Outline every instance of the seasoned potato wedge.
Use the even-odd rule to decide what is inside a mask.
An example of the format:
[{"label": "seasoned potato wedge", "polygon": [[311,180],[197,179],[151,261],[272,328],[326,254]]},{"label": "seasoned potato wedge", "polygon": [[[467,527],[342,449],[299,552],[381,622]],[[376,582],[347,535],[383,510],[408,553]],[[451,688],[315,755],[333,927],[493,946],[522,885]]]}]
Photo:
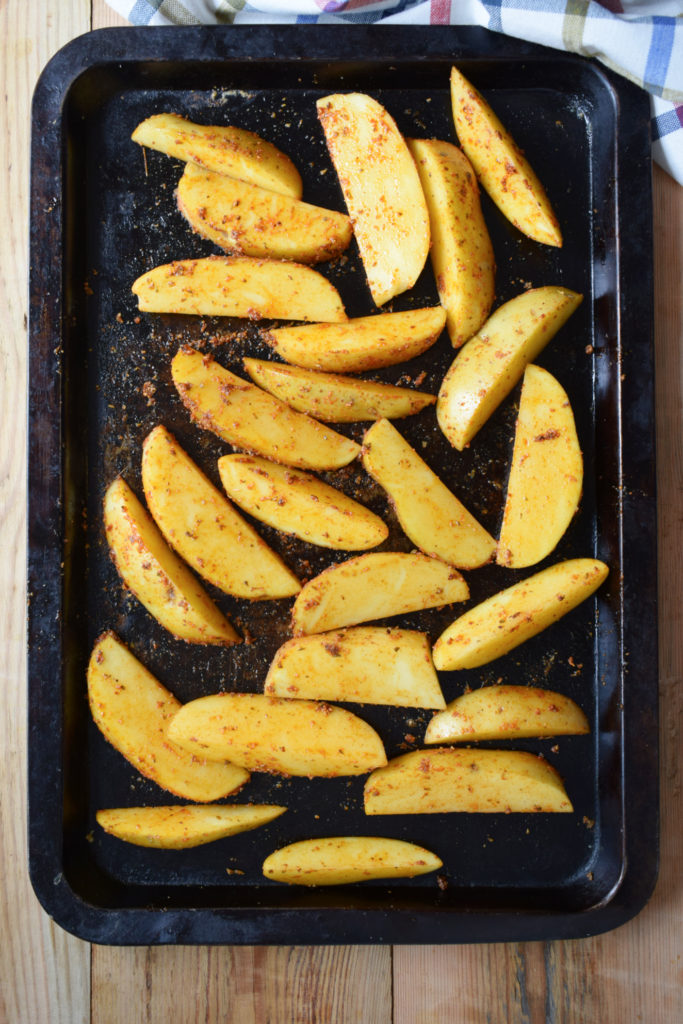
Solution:
[{"label": "seasoned potato wedge", "polygon": [[430,255],[441,303],[447,311],[447,326],[453,347],[459,347],[480,329],[486,320],[492,305],[495,293],[495,260],[491,242],[481,209],[478,186],[473,169],[461,150],[449,143],[435,139],[423,140],[407,140],[418,170],[429,211],[432,243]]},{"label": "seasoned potato wedge", "polygon": [[522,232],[538,242],[557,247],[562,246],[562,234],[556,217],[542,185],[523,153],[483,97],[454,66],[451,72],[451,91],[453,114],[458,139],[483,186],[504,215]]},{"label": "seasoned potato wedge", "polygon": [[239,636],[185,564],[169,547],[149,514],[123,479],[119,477],[107,489],[104,502],[104,524],[112,559],[125,584],[156,620],[177,637],[191,643],[225,645],[241,642]]},{"label": "seasoned potato wedge", "polygon": [[210,240],[227,252],[256,257],[293,260],[308,264],[332,259],[348,248],[352,235],[351,223],[346,215],[311,205],[278,193],[187,164],[176,192],[178,208],[195,232]]},{"label": "seasoned potato wedge", "polygon": [[158,424],[144,441],[142,459],[142,480],[148,507],[166,540],[195,571],[224,592],[250,600],[273,599],[294,596],[301,588],[298,579],[211,483],[164,426]]},{"label": "seasoned potato wedge", "polygon": [[511,750],[467,749],[448,747],[413,751],[395,758],[384,767],[372,772],[365,784],[365,813],[369,815],[388,814],[414,814],[460,812],[502,813],[519,812],[571,812],[573,808],[557,771],[543,759],[532,753]]},{"label": "seasoned potato wedge", "polygon": [[578,507],[582,491],[583,473],[583,460],[569,398],[557,380],[540,366],[528,365],[524,374],[503,518],[498,545],[497,562],[511,568],[523,568],[536,564],[554,549],[566,530]]},{"label": "seasoned potato wedge", "polygon": [[247,130],[230,126],[198,125],[175,113],[164,113],[150,116],[135,129],[131,139],[141,145],[219,173],[298,199],[303,192],[300,174],[290,159],[270,142]]},{"label": "seasoned potato wedge", "polygon": [[275,805],[228,805],[174,806],[134,807],[106,809],[97,812],[96,820],[105,831],[119,839],[132,844],[151,848],[180,850],[195,847],[264,825],[285,812],[286,807]]},{"label": "seasoned potato wedge", "polygon": [[366,722],[342,708],[310,701],[288,700],[262,694],[244,693],[221,693],[193,700],[182,707],[169,725],[168,734],[172,740],[197,756],[218,760],[227,759],[250,770],[297,776],[333,776],[362,774],[387,762],[380,736]]},{"label": "seasoned potato wedge", "polygon": [[446,709],[435,714],[429,723],[425,735],[425,744],[432,744],[582,734],[590,732],[587,717],[574,701],[556,692],[524,686],[506,685],[492,685],[468,692],[451,702]]},{"label": "seasoned potato wedge", "polygon": [[234,502],[254,517],[286,533],[292,534],[310,543],[329,548],[347,550],[365,550],[376,546],[386,539],[389,530],[381,519],[364,506],[310,474],[251,456],[229,455],[218,459],[219,472],[226,492]]},{"label": "seasoned potato wedge", "polygon": [[244,358],[244,365],[251,378],[260,386],[296,410],[313,416],[322,421],[342,423],[377,419],[383,416],[389,419],[400,418],[416,414],[436,401],[436,396],[417,390],[311,370],[285,364],[250,358]]},{"label": "seasoned potato wedge", "polygon": [[404,707],[445,708],[445,702],[432,661],[430,645],[426,634],[410,630],[375,627],[353,627],[348,629],[292,639],[278,650],[269,669],[263,691],[283,697],[390,705]]},{"label": "seasoned potato wedge", "polygon": [[423,269],[430,246],[429,217],[418,174],[405,142],[393,119],[377,101],[365,94],[350,93],[327,96],[317,101],[318,115],[351,219],[373,300],[379,306],[413,286]]},{"label": "seasoned potato wedge", "polygon": [[496,309],[483,327],[459,352],[443,380],[437,403],[437,417],[441,430],[456,449],[463,450],[519,380],[528,364],[537,356],[580,304],[583,296],[562,287],[548,286],[524,292]]},{"label": "seasoned potato wedge", "polygon": [[[450,670],[475,668],[502,656],[551,625],[593,594],[608,575],[608,566],[592,558],[577,558],[556,564],[498,593],[468,611],[453,622],[439,637],[433,649],[434,662],[438,670]],[[300,597],[305,593],[307,585],[302,589]]]},{"label": "seasoned potato wedge", "polygon": [[360,452],[360,445],[311,418],[295,411],[265,391],[225,369],[213,359],[188,346],[183,346],[172,360],[172,377],[183,403],[196,423],[203,428],[210,430],[232,445],[248,452],[254,452],[281,463],[315,470],[334,469],[349,464]]},{"label": "seasoned potato wedge", "polygon": [[442,332],[446,319],[446,311],[440,306],[381,314],[348,320],[344,324],[322,323],[273,329],[263,337],[285,361],[308,369],[346,373],[360,372],[388,366],[414,358],[432,346]]},{"label": "seasoned potato wedge", "polygon": [[496,542],[405,440],[387,419],[378,420],[364,435],[362,461],[366,470],[386,491],[402,527],[409,538],[426,554],[434,556],[459,568],[473,569],[481,566],[493,559],[496,549]]},{"label": "seasoned potato wedge", "polygon": [[295,602],[292,612],[292,625],[295,636],[324,632],[359,623],[465,600],[470,596],[467,584],[453,567],[437,559],[416,553],[383,552],[358,556],[327,569],[304,585]]},{"label": "seasoned potato wedge", "polygon": [[442,861],[430,851],[411,843],[397,839],[357,836],[346,837],[318,838],[296,842],[276,851],[266,858],[263,865],[263,874],[272,880],[292,884],[313,886],[347,884],[375,879],[403,877],[412,877],[436,870],[442,866]]},{"label": "seasoned potato wedge", "polygon": [[88,698],[93,719],[109,743],[142,774],[164,789],[182,798],[198,802],[209,803],[235,792],[248,780],[250,774],[242,768],[222,761],[209,761],[189,753],[169,740],[167,733],[168,723],[181,706],[180,702],[156,679],[112,633],[108,632],[100,636],[93,649],[87,671]]},{"label": "seasoned potato wedge", "polygon": [[140,276],[133,284],[132,291],[138,298],[139,309],[145,312],[240,317],[255,320],[267,318],[333,322],[342,322],[348,320],[338,292],[328,280],[310,267],[289,261],[267,260],[244,256],[211,256],[206,258],[182,260],[159,266]]}]

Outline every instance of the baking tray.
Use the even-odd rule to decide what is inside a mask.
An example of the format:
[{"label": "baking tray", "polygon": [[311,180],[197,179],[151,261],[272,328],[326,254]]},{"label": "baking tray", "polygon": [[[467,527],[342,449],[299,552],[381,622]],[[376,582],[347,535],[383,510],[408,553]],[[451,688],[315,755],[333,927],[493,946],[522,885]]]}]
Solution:
[{"label": "baking tray", "polygon": [[[37,85],[33,108],[30,304],[29,461],[29,841],[31,881],[44,907],[62,926],[84,938],[101,943],[448,943],[585,936],[616,927],[640,910],[654,888],[658,852],[656,578],[649,107],[644,93],[592,62],[471,28],[299,26],[105,30],[80,37],[54,56]],[[449,113],[448,73],[454,61],[492,102],[545,182],[566,236],[561,251],[534,244],[510,226],[485,196],[482,201],[498,261],[497,304],[530,286],[557,283],[584,293],[583,305],[538,359],[569,391],[585,456],[585,489],[580,512],[550,559],[592,554],[610,564],[610,576],[595,598],[513,653],[479,670],[441,676],[446,698],[494,680],[542,684],[575,698],[590,716],[592,735],[514,744],[543,754],[564,776],[576,813],[568,815],[437,815],[364,818],[361,778],[294,780],[255,775],[237,800],[287,803],[289,812],[264,829],[182,853],[134,848],[103,834],[93,819],[98,807],[175,802],[109,748],[89,718],[84,671],[98,633],[112,628],[182,701],[221,689],[259,690],[271,655],[288,633],[288,601],[251,605],[217,595],[218,604],[257,641],[228,650],[202,649],[171,639],[123,589],[107,555],[100,503],[107,483],[120,471],[140,494],[139,462],[142,439],[157,422],[164,422],[215,480],[215,458],[228,447],[192,426],[170,383],[169,363],[180,342],[198,342],[238,371],[241,354],[269,355],[254,326],[216,319],[138,315],[129,284],[154,264],[215,251],[188,230],[173,203],[180,164],[129,142],[134,125],[151,113],[172,110],[205,122],[236,123],[259,132],[289,153],[302,170],[307,201],[344,209],[315,115],[315,98],[333,91],[368,91],[384,103],[407,135],[454,138]],[[382,834],[423,842],[445,861],[441,876],[312,890],[269,883],[260,872],[263,857],[282,844],[311,835]],[[494,533],[499,525],[518,393],[514,392],[467,451],[458,456],[435,429],[433,410],[400,422],[400,429]],[[366,706],[353,708],[379,729],[390,757],[420,744],[429,713]],[[445,335],[425,357],[376,375],[392,382],[409,378],[434,392],[453,355]],[[392,532],[385,547],[410,550],[379,491],[357,466],[328,476],[388,519]],[[338,286],[351,316],[373,311],[354,249],[348,258],[323,269]],[[296,572],[308,576],[341,557],[258,528]],[[491,566],[467,575],[474,601],[510,583],[519,574]],[[404,618],[435,638],[460,609],[446,608]],[[429,268],[395,309],[438,301]],[[363,427],[340,428],[359,438]]]}]

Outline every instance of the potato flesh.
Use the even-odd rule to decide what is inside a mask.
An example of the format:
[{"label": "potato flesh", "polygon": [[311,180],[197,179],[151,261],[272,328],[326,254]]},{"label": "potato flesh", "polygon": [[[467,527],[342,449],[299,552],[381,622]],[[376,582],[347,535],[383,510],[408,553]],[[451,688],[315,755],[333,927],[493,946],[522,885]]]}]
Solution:
[{"label": "potato flesh", "polygon": [[422,271],[429,249],[429,217],[418,174],[405,142],[393,119],[378,102],[363,93],[329,95],[317,101],[318,115],[351,219],[373,300],[379,306],[413,286]]},{"label": "potato flesh", "polygon": [[147,503],[154,519],[167,541],[201,576],[226,593],[251,600],[274,599],[292,596],[300,591],[301,585],[296,577],[204,475],[165,427],[158,425],[147,437],[143,445],[142,477]]},{"label": "potato flesh", "polygon": [[377,546],[388,536],[388,529],[381,519],[364,506],[308,473],[280,466],[267,460],[251,456],[229,455],[218,459],[219,472],[226,492],[233,501],[252,516],[282,531],[299,537],[309,543],[328,548],[347,550],[363,550]]},{"label": "potato flesh", "polygon": [[307,777],[363,774],[387,762],[383,746],[378,734],[363,720],[341,708],[317,702],[283,699],[262,694],[244,693],[222,693],[196,699],[183,706],[169,725],[168,735],[173,741],[199,757],[230,761],[249,770]]},{"label": "potato flesh", "polygon": [[474,172],[465,155],[455,146],[437,139],[423,140],[410,139],[407,144],[415,160],[429,210],[432,244],[430,255],[441,303],[447,311],[447,326],[453,347],[459,347],[480,329],[486,320],[495,297],[495,260],[491,242],[481,209],[478,186]]},{"label": "potato flesh", "polygon": [[196,423],[202,428],[210,430],[235,447],[288,465],[315,470],[339,468],[351,462],[360,453],[360,446],[310,417],[296,412],[265,391],[226,370],[214,360],[185,345],[172,361],[172,377],[183,403]]},{"label": "potato flesh", "polygon": [[170,549],[150,515],[127,484],[119,477],[107,489],[104,502],[104,525],[112,559],[125,584],[156,620],[174,635],[190,643],[224,645],[241,642],[239,636],[182,560]]},{"label": "potato flesh", "polygon": [[283,697],[390,705],[404,707],[445,708],[445,702],[432,661],[429,641],[427,635],[416,631],[378,627],[354,627],[344,630],[292,639],[284,644],[275,655],[264,684],[264,692]]},{"label": "potato flesh", "polygon": [[265,339],[286,362],[308,369],[344,373],[359,372],[381,368],[412,359],[427,350],[439,337],[445,324],[446,312],[441,306],[391,313],[385,313],[349,320],[342,324],[323,323],[274,329],[265,335]]},{"label": "potato flesh", "polygon": [[569,812],[573,810],[560,777],[554,768],[535,754],[513,750],[463,749],[448,747],[414,751],[391,760],[384,768],[376,769],[366,781],[364,795],[366,814],[417,814],[458,812],[479,813]]},{"label": "potato flesh", "polygon": [[449,704],[446,709],[435,714],[429,723],[425,735],[425,744],[488,740],[528,738],[589,733],[587,717],[574,701],[556,692],[524,686],[494,685],[480,688],[464,694]]},{"label": "potato flesh", "polygon": [[193,163],[216,173],[229,176],[298,199],[302,193],[301,176],[291,160],[271,143],[252,132],[231,126],[198,125],[176,114],[166,113],[150,116],[135,129],[131,139],[139,144],[184,161]]},{"label": "potato flesh", "polygon": [[88,665],[87,678],[89,704],[94,721],[107,740],[138,771],[164,789],[182,798],[203,803],[209,803],[235,792],[248,780],[249,774],[242,768],[225,762],[211,761],[196,757],[172,742],[167,735],[167,725],[182,705],[134,656],[112,633],[105,633],[96,643]]},{"label": "potato flesh", "polygon": [[578,558],[556,564],[494,595],[455,620],[439,637],[433,649],[434,663],[438,670],[451,670],[476,668],[505,654],[551,625],[593,594],[607,576],[608,568],[603,562],[589,558]]},{"label": "potato flesh", "polygon": [[346,884],[375,879],[403,877],[412,877],[436,870],[442,866],[442,861],[431,852],[415,844],[395,839],[359,836],[310,839],[291,844],[274,852],[263,862],[263,875],[275,881],[309,886]]},{"label": "potato flesh", "polygon": [[244,366],[254,382],[299,412],[306,413],[326,422],[346,423],[367,420],[403,418],[417,413],[436,402],[436,396],[417,390],[311,370],[289,365],[250,358],[244,358]]},{"label": "potato flesh", "polygon": [[299,201],[270,190],[261,188],[188,164],[179,182],[176,195],[179,209],[195,232],[212,241],[227,252],[262,258],[293,260],[308,264],[332,259],[341,254],[350,244],[352,233],[350,221],[346,215]]},{"label": "potato flesh", "polygon": [[557,247],[562,246],[562,234],[555,214],[540,181],[522,152],[486,101],[457,69],[453,68],[451,74],[451,91],[453,114],[458,140],[483,186],[504,215],[522,232],[538,242]]},{"label": "potato flesh", "polygon": [[274,805],[247,805],[177,806],[168,806],[115,808],[101,810],[96,813],[96,821],[106,832],[128,843],[150,848],[178,850],[192,848],[267,824],[285,811],[285,807]]},{"label": "potato flesh", "polygon": [[366,470],[387,493],[404,532],[425,554],[433,556],[459,568],[473,569],[484,565],[494,557],[496,542],[412,448],[387,419],[377,421],[366,433],[363,442],[362,461]]},{"label": "potato flesh", "polygon": [[139,277],[131,287],[138,300],[138,307],[143,312],[237,317],[259,320],[264,318],[335,322],[345,322],[347,318],[340,296],[332,284],[318,272],[307,266],[287,261],[258,259],[244,256],[213,256],[204,258],[176,261],[156,267]]},{"label": "potato flesh", "polygon": [[525,370],[515,434],[515,439],[497,555],[498,564],[513,568],[523,568],[536,564],[553,550],[565,532],[577,510],[582,491],[583,461],[573,414],[567,394],[556,379],[541,367],[530,365]]},{"label": "potato flesh", "polygon": [[525,292],[496,309],[481,330],[462,347],[443,380],[437,402],[437,420],[442,431],[456,449],[461,450],[468,444],[519,380],[528,364],[537,356],[580,304],[582,296],[563,287],[547,286]]},{"label": "potato flesh", "polygon": [[421,554],[386,552],[361,555],[327,569],[305,584],[291,611],[294,636],[325,632],[359,623],[466,600],[469,595],[467,584],[454,568],[441,561]]}]

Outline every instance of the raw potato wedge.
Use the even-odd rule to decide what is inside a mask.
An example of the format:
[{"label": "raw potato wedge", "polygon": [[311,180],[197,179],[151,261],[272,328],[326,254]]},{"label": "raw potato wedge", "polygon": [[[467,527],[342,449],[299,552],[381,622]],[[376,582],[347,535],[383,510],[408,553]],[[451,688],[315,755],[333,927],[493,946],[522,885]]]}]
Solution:
[{"label": "raw potato wedge", "polygon": [[178,850],[187,849],[212,842],[266,824],[283,813],[287,807],[275,805],[228,805],[178,806],[166,806],[118,808],[99,810],[96,815],[97,822],[105,831],[119,839],[132,844],[152,848]]},{"label": "raw potato wedge", "polygon": [[124,583],[157,621],[175,636],[188,642],[200,644],[228,645],[241,642],[239,636],[182,560],[170,549],[150,515],[124,480],[119,477],[108,487],[104,501],[104,525],[112,559]]},{"label": "raw potato wedge", "polygon": [[465,693],[448,705],[446,709],[435,714],[429,723],[425,735],[426,744],[543,737],[566,735],[585,734],[590,731],[587,717],[574,701],[556,692],[524,686],[506,685],[491,685]]},{"label": "raw potato wedge", "polygon": [[293,262],[242,257],[212,256],[206,258],[181,260],[156,267],[139,277],[131,287],[138,300],[138,308],[144,312],[236,317],[257,320],[264,318],[335,322],[348,320],[338,292],[328,280],[310,267]]},{"label": "raw potato wedge", "polygon": [[322,323],[275,329],[266,333],[264,338],[284,360],[304,368],[342,373],[359,372],[381,368],[412,359],[426,351],[440,336],[446,321],[446,311],[440,306],[377,315],[348,320],[343,324]]},{"label": "raw potato wedge", "polygon": [[475,813],[546,812],[572,812],[573,808],[557,771],[543,759],[532,753],[511,750],[461,749],[449,747],[414,751],[395,758],[384,767],[373,771],[365,785],[365,813],[369,815],[388,814],[415,814],[461,812]]},{"label": "raw potato wedge", "polygon": [[233,501],[252,516],[286,533],[292,534],[310,543],[328,548],[347,550],[364,550],[377,546],[388,537],[388,529],[381,519],[364,506],[312,475],[251,456],[229,455],[218,459],[219,472],[226,492]]},{"label": "raw potato wedge", "polygon": [[437,400],[437,417],[440,428],[453,446],[460,451],[468,444],[520,379],[528,363],[532,362],[580,304],[583,296],[559,286],[547,286],[524,292],[496,309],[481,330],[463,346],[445,376]]},{"label": "raw potato wedge", "polygon": [[479,567],[492,560],[496,550],[496,542],[404,439],[387,419],[377,421],[364,435],[362,461],[366,470],[387,493],[404,532],[425,554],[433,556],[459,568],[471,569]]},{"label": "raw potato wedge", "polygon": [[200,168],[188,163],[177,187],[178,208],[195,232],[212,241],[227,252],[256,257],[293,260],[308,264],[333,259],[349,247],[352,235],[351,223],[346,215],[319,207]]},{"label": "raw potato wedge", "polygon": [[183,346],[172,360],[172,378],[185,407],[198,425],[213,432],[233,446],[288,465],[315,470],[335,469],[348,464],[360,454],[360,445],[311,418],[293,410],[268,393],[225,369],[213,359],[188,346]]},{"label": "raw potato wedge", "polygon": [[466,600],[470,592],[461,575],[451,566],[437,559],[416,553],[383,552],[361,555],[327,569],[304,585],[293,606],[292,623],[294,636],[325,632],[359,623]]},{"label": "raw potato wedge", "polygon": [[432,661],[430,645],[426,634],[411,630],[376,627],[353,627],[349,629],[288,640],[277,652],[269,669],[263,692],[283,697],[390,705],[404,707],[445,708],[445,702]]},{"label": "raw potato wedge", "polygon": [[275,599],[293,596],[302,589],[298,579],[211,483],[164,426],[159,425],[144,439],[142,459],[142,481],[149,510],[167,541],[194,570],[225,593],[252,600]]},{"label": "raw potato wedge", "polygon": [[436,870],[442,866],[442,861],[431,852],[412,843],[395,839],[359,836],[345,837],[319,838],[296,842],[276,851],[265,859],[262,872],[269,879],[285,883],[311,886],[348,884],[375,879],[406,877],[412,877]]},{"label": "raw potato wedge", "polygon": [[502,656],[551,625],[593,594],[607,576],[608,568],[603,562],[589,558],[578,558],[556,564],[494,595],[455,620],[439,637],[433,649],[434,663],[438,670],[451,670],[475,668]]},{"label": "raw potato wedge", "polygon": [[285,364],[250,358],[244,358],[244,366],[254,382],[296,410],[313,416],[325,422],[342,423],[376,419],[383,417],[390,419],[406,417],[417,413],[436,402],[436,396],[417,390],[311,370]]},{"label": "raw potato wedge", "polygon": [[449,143],[435,139],[421,140],[406,140],[416,163],[429,211],[432,243],[430,255],[441,303],[447,311],[447,325],[452,344],[457,348],[477,332],[487,319],[495,294],[495,260],[491,242],[481,209],[478,186],[473,169],[461,150]]},{"label": "raw potato wedge", "polygon": [[93,719],[109,743],[143,775],[164,789],[182,798],[197,802],[209,803],[236,792],[248,779],[250,774],[242,768],[225,762],[209,761],[189,753],[169,740],[167,733],[168,723],[181,706],[180,702],[156,679],[112,633],[108,632],[100,636],[93,649],[87,671],[88,698]]},{"label": "raw potato wedge", "polygon": [[507,219],[526,235],[539,242],[556,247],[562,246],[562,234],[556,217],[542,185],[523,153],[486,101],[455,67],[451,70],[451,93],[454,123],[458,138],[482,185]]},{"label": "raw potato wedge", "polygon": [[364,93],[329,95],[317,101],[318,114],[351,218],[373,300],[379,306],[413,286],[423,269],[430,246],[429,217],[418,174],[405,142],[393,119],[377,101]]},{"label": "raw potato wedge", "polygon": [[228,760],[249,770],[297,776],[322,777],[363,774],[387,762],[381,738],[366,722],[342,708],[310,701],[288,700],[262,694],[244,693],[221,693],[193,700],[182,707],[169,725],[168,735],[172,740],[197,756],[218,760]]},{"label": "raw potato wedge", "polygon": [[135,129],[131,139],[141,145],[187,162],[191,162],[216,173],[229,176],[298,199],[303,192],[300,174],[290,159],[273,145],[250,131],[230,126],[198,125],[177,114],[165,113],[150,116]]},{"label": "raw potato wedge", "polygon": [[497,554],[497,563],[512,568],[523,568],[536,564],[553,550],[565,532],[578,507],[582,491],[583,473],[583,460],[572,411],[567,394],[557,380],[541,367],[530,365],[525,369],[515,434],[514,446]]}]

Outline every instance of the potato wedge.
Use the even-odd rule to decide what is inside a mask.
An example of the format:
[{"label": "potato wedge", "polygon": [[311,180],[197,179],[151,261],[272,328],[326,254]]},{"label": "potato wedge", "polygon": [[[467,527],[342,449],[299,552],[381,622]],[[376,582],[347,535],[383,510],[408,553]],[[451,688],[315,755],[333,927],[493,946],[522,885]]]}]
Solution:
[{"label": "potato wedge", "polygon": [[136,143],[220,174],[229,176],[298,199],[303,192],[300,174],[291,160],[271,143],[247,130],[230,126],[198,125],[177,114],[165,113],[151,116],[137,126],[131,137]]},{"label": "potato wedge", "polygon": [[412,751],[393,759],[385,767],[373,771],[366,782],[364,791],[365,813],[369,815],[388,814],[415,814],[461,812],[475,813],[548,812],[573,812],[560,775],[549,763],[533,753],[510,750],[468,749],[447,747]]},{"label": "potato wedge", "polygon": [[293,606],[292,625],[295,636],[324,632],[368,621],[466,600],[470,594],[467,584],[453,567],[437,559],[416,553],[383,552],[360,555],[327,569],[304,585]]},{"label": "potato wedge", "polygon": [[256,257],[293,260],[308,264],[333,259],[349,247],[352,236],[351,222],[345,214],[311,205],[278,193],[187,164],[176,191],[179,210],[195,232],[210,240],[227,252]]},{"label": "potato wedge", "polygon": [[143,775],[164,789],[182,798],[197,802],[209,803],[236,792],[249,778],[249,774],[241,767],[222,761],[209,761],[189,753],[169,740],[167,733],[168,723],[181,706],[180,702],[143,666],[112,632],[107,632],[98,639],[93,649],[87,671],[88,700],[94,721],[109,743]]},{"label": "potato wedge", "polygon": [[403,707],[445,708],[445,702],[432,661],[430,645],[427,635],[418,631],[377,627],[353,627],[348,629],[292,639],[286,642],[276,653],[265,681],[264,692],[282,697],[389,705]]},{"label": "potato wedge", "polygon": [[390,419],[406,417],[418,413],[436,401],[436,395],[408,388],[311,370],[285,364],[250,358],[244,358],[244,366],[254,382],[296,410],[313,416],[325,422],[342,423],[376,419],[383,417]]},{"label": "potato wedge", "polygon": [[196,465],[164,426],[158,424],[143,441],[142,478],[148,508],[167,541],[196,572],[224,592],[251,600],[275,599],[293,596],[302,589],[299,581],[278,556],[239,514]]},{"label": "potato wedge", "polygon": [[360,445],[310,417],[296,412],[265,391],[226,370],[213,359],[188,346],[183,346],[172,360],[172,377],[179,394],[194,421],[202,428],[210,430],[233,446],[288,465],[315,470],[334,469],[349,464],[360,452]]},{"label": "potato wedge", "polygon": [[180,709],[169,725],[168,734],[171,739],[198,757],[230,761],[250,770],[296,776],[327,777],[362,774],[379,765],[386,764],[386,757],[380,736],[366,722],[342,708],[310,701],[288,700],[262,694],[244,693],[220,693],[191,701]]},{"label": "potato wedge", "polygon": [[446,311],[440,306],[381,314],[348,320],[344,324],[322,323],[275,329],[266,333],[263,337],[285,361],[307,369],[348,373],[377,369],[412,359],[427,350],[440,336],[446,320]]},{"label": "potato wedge", "polygon": [[375,879],[412,877],[436,870],[442,866],[442,861],[431,852],[412,843],[396,839],[358,836],[319,838],[296,842],[278,850],[267,857],[263,865],[263,873],[269,879],[285,883],[311,886],[348,884]]},{"label": "potato wedge", "polygon": [[286,811],[286,807],[275,805],[226,805],[180,806],[165,806],[113,808],[100,810],[96,814],[96,821],[106,832],[128,843],[150,848],[180,850],[206,844],[266,824]]},{"label": "potato wedge", "polygon": [[104,501],[104,525],[112,559],[124,583],[155,619],[175,636],[188,642],[200,644],[228,645],[240,642],[240,637],[185,564],[168,546],[157,526],[129,486],[119,476],[107,489]]},{"label": "potato wedge", "polygon": [[388,528],[381,519],[364,506],[310,474],[251,456],[229,455],[218,459],[219,472],[226,492],[237,505],[256,518],[286,533],[292,534],[310,543],[327,548],[347,550],[365,550],[376,546],[384,541],[388,535]]},{"label": "potato wedge", "polygon": [[462,347],[444,378],[437,401],[437,419],[441,429],[455,449],[462,450],[472,439],[522,376],[527,364],[532,362],[580,304],[583,296],[562,287],[548,286],[524,292],[496,309],[481,330]]},{"label": "potato wedge", "polygon": [[430,255],[441,303],[447,311],[447,326],[452,345],[457,348],[477,332],[486,320],[495,297],[495,260],[492,245],[482,213],[476,176],[466,156],[452,144],[435,139],[408,139],[407,143],[416,163],[429,211],[432,243]]},{"label": "potato wedge", "polygon": [[[502,656],[551,625],[593,594],[608,575],[608,566],[592,558],[577,558],[556,564],[498,593],[468,611],[453,622],[439,637],[433,649],[434,663],[438,670],[451,670],[475,668]],[[308,583],[301,591],[300,597],[305,593]]]},{"label": "potato wedge", "polygon": [[584,734],[590,731],[587,717],[574,701],[556,692],[526,686],[492,685],[465,693],[449,704],[446,709],[435,714],[429,723],[425,735],[425,744],[432,744]]},{"label": "potato wedge", "polygon": [[430,245],[429,217],[418,174],[405,142],[393,119],[377,101],[365,94],[350,93],[327,96],[317,101],[318,114],[351,218],[373,300],[379,306],[413,286],[423,269]]},{"label": "potato wedge", "polygon": [[538,242],[557,247],[562,246],[562,235],[557,219],[543,187],[522,151],[494,113],[489,104],[462,74],[454,67],[451,72],[451,92],[454,123],[459,142],[475,170],[480,182],[501,211],[520,231]]},{"label": "potato wedge", "polygon": [[363,442],[362,459],[365,469],[386,491],[404,532],[425,554],[433,556],[459,568],[471,569],[479,567],[492,560],[496,550],[496,542],[415,451],[387,419],[380,419],[366,432]]},{"label": "potato wedge", "polygon": [[569,525],[578,507],[582,492],[583,474],[583,460],[569,398],[557,380],[543,368],[529,364],[525,370],[515,434],[514,446],[496,560],[498,564],[513,568],[524,568],[538,563],[555,548]]},{"label": "potato wedge", "polygon": [[328,280],[310,267],[289,261],[267,260],[245,257],[210,256],[205,258],[181,260],[156,267],[137,278],[132,287],[140,310],[145,312],[238,317],[258,320],[265,318],[334,322],[342,322],[348,320],[338,292]]}]

